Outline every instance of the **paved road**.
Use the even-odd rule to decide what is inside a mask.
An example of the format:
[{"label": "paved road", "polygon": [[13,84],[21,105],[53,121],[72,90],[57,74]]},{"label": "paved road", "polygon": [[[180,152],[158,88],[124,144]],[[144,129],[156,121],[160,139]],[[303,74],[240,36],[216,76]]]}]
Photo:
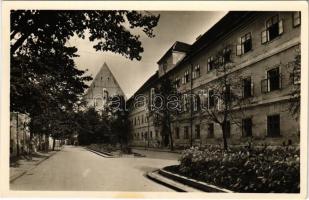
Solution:
[{"label": "paved road", "polygon": [[21,177],[12,182],[10,186],[12,190],[60,190],[83,191],[174,191],[166,187],[156,183],[150,180],[144,176],[145,172],[154,170],[169,165],[177,164],[177,160],[172,160],[153,158],[105,158],[88,151],[81,147],[65,146],[64,149],[48,159]]}]

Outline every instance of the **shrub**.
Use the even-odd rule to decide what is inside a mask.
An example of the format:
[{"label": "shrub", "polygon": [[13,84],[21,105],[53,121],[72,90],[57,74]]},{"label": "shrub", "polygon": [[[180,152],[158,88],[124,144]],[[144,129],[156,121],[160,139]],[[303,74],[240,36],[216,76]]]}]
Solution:
[{"label": "shrub", "polygon": [[193,147],[183,151],[178,169],[179,173],[183,175],[203,181],[238,192],[262,192],[295,193],[299,193],[300,189],[300,169],[299,148],[291,147],[267,147],[250,149],[239,147],[234,147],[227,152],[223,150],[218,146],[209,146],[206,148]]}]

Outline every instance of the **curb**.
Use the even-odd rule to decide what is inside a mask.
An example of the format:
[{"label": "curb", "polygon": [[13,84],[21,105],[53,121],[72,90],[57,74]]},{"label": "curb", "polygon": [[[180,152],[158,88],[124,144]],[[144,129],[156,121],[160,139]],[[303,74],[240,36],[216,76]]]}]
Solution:
[{"label": "curb", "polygon": [[57,153],[59,152],[57,151],[54,152],[48,156],[46,157],[34,164],[35,165],[26,170],[22,172],[11,178],[12,177],[8,178],[11,180],[9,182],[11,183],[15,181],[17,179],[24,175],[28,172],[32,170],[38,166],[40,164],[51,157]]},{"label": "curb", "polygon": [[202,191],[197,189],[183,184],[173,180],[165,177],[160,174],[159,175],[159,170],[157,170],[155,171],[146,173],[145,176],[151,180],[152,180],[158,183],[174,190],[178,192],[204,192]]},{"label": "curb", "polygon": [[181,183],[189,186],[202,191],[205,192],[214,192],[229,193],[233,193],[233,191],[210,184],[206,183],[207,182],[198,181],[194,179],[188,178],[184,176],[172,173],[167,171],[163,169],[160,169],[158,173],[165,177]]},{"label": "curb", "polygon": [[85,147],[87,150],[100,156],[107,158],[113,158],[117,157],[108,153],[105,153],[104,151],[104,153],[91,149],[87,147]]},{"label": "curb", "polygon": [[164,152],[168,153],[181,154],[181,152],[175,151],[171,151],[162,149],[158,149],[146,148],[146,149],[142,147],[132,147],[132,150],[136,149],[137,150],[151,151],[158,152]]}]

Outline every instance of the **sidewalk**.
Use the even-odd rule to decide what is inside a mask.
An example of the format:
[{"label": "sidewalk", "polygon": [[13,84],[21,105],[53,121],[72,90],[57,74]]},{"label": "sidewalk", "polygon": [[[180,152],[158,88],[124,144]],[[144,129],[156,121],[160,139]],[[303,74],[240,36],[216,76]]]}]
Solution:
[{"label": "sidewalk", "polygon": [[46,153],[40,152],[36,152],[36,153],[32,155],[32,159],[26,159],[25,157],[18,160],[12,163],[10,163],[10,182],[12,182],[26,173],[38,165],[45,160],[49,158],[58,152],[60,150],[55,150],[57,151],[51,151]]}]

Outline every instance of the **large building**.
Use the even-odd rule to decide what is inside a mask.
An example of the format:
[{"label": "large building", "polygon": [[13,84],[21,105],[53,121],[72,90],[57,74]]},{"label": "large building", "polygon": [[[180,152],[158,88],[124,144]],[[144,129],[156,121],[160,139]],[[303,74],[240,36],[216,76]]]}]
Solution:
[{"label": "large building", "polygon": [[125,96],[121,88],[113,74],[106,63],[104,63],[90,85],[84,96],[84,99],[87,103],[87,107],[94,107],[97,111],[101,111],[104,110],[104,107],[108,101],[108,98],[117,95]]},{"label": "large building", "polygon": [[[299,144],[300,127],[298,118],[291,114],[290,110],[291,102],[291,92],[300,86],[300,71],[295,69],[291,64],[299,53],[300,45],[300,12],[249,12],[230,12],[200,37],[191,45],[177,42],[168,50],[158,62],[158,70],[129,100],[132,140],[132,145],[153,147],[160,146],[162,139],[162,129],[154,124],[153,115],[149,114],[149,103],[154,92],[160,85],[162,79],[166,77],[173,81],[177,90],[183,97],[183,107],[188,108],[173,119],[172,126],[174,145],[180,147],[192,145],[222,144],[222,130],[218,123],[211,119],[210,112],[202,112],[200,108],[201,104],[206,105],[206,111],[217,109],[218,116],[222,118],[222,105],[213,98],[214,90],[222,81],[223,77],[229,77],[230,82],[239,83],[237,87],[233,85],[224,85],[224,91],[231,91],[240,95],[242,100],[243,104],[230,110],[238,119],[227,119],[226,128],[226,134],[229,144],[243,144],[249,141],[254,143],[275,145],[290,144]],[[218,73],[218,63],[223,65],[229,62],[228,69],[222,74]],[[187,98],[186,95],[198,94],[201,90],[205,93],[202,99]],[[139,100],[142,94],[145,98],[144,103]]]}]

